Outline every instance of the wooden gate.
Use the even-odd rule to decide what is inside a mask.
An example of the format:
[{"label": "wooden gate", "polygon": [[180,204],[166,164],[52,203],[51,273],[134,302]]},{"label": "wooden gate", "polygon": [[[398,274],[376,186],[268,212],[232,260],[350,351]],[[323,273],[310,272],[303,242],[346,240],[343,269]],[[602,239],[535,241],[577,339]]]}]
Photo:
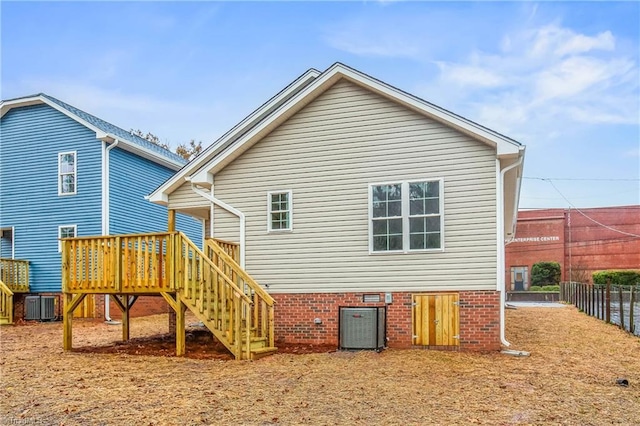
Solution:
[{"label": "wooden gate", "polygon": [[413,339],[414,345],[423,346],[459,346],[459,293],[435,293],[433,294],[416,294],[412,295],[413,308]]}]

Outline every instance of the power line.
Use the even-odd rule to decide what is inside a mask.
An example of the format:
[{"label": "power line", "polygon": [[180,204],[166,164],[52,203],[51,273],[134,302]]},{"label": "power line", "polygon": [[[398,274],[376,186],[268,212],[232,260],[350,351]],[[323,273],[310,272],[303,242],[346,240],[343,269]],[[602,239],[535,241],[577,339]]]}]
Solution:
[{"label": "power line", "polygon": [[605,228],[615,232],[634,237],[640,237],[640,235],[636,234],[630,233],[616,229],[602,223],[590,217],[584,213],[569,201],[560,190],[556,187],[551,179],[541,179],[548,181],[558,194],[572,207],[579,213],[586,218],[591,221]]},{"label": "power line", "polygon": [[537,180],[546,181],[553,181],[551,180],[560,181],[629,181],[636,182],[640,181],[640,178],[554,178],[532,177],[523,177],[523,179]]}]

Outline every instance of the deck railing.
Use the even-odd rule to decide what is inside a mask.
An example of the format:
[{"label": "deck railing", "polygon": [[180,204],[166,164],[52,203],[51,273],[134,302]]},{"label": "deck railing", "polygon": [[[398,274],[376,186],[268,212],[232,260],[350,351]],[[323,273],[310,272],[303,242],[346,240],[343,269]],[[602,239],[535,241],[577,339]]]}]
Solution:
[{"label": "deck railing", "polygon": [[0,324],[13,324],[13,291],[0,279]]},{"label": "deck railing", "polygon": [[[69,238],[62,240],[63,292],[83,294],[99,293],[124,295],[129,294],[161,293],[177,312],[182,308],[180,304],[186,305],[236,357],[250,359],[257,346],[274,348],[274,300],[240,266],[232,256],[239,253],[232,243],[219,243],[211,239],[207,240],[204,250],[199,249],[183,232],[164,233]],[[175,293],[175,299],[168,294]]]},{"label": "deck railing", "polygon": [[210,239],[206,239],[206,246],[207,254],[225,275],[229,276],[236,285],[243,290],[246,295],[252,299],[252,303],[250,315],[253,326],[254,337],[266,339],[268,346],[273,347],[275,343],[274,332],[274,300],[245,270],[241,268],[237,261],[229,255],[225,247],[220,245],[216,240]]},{"label": "deck railing", "polygon": [[18,260],[14,259],[0,258],[0,280],[10,289],[15,293],[18,292],[29,292],[29,261],[25,260]]},{"label": "deck railing", "polygon": [[240,245],[236,243],[216,238],[207,238],[207,240],[213,241],[226,253],[237,263],[240,264]]},{"label": "deck railing", "polygon": [[[251,318],[246,315],[250,310],[252,301],[232,280],[228,271],[224,271],[191,241],[181,232],[177,241],[177,250],[183,260],[176,262],[176,280],[179,284],[181,298],[200,319],[208,325],[210,330],[219,333],[216,337],[235,354],[238,358],[242,357],[243,343],[249,340],[252,326]],[[246,357],[250,358],[250,345],[245,345]]]},{"label": "deck railing", "polygon": [[171,250],[174,234],[168,233],[156,233],[152,234],[137,234],[71,238],[62,240],[63,293],[127,293],[134,294],[173,291],[174,282],[170,278]]}]

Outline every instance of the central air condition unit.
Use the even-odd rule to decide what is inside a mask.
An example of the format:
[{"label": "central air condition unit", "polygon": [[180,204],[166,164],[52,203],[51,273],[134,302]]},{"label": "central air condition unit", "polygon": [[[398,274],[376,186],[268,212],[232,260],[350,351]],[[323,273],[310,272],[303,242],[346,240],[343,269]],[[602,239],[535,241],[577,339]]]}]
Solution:
[{"label": "central air condition unit", "polygon": [[25,313],[24,320],[52,320],[56,319],[55,301],[56,297],[54,296],[25,296]]},{"label": "central air condition unit", "polygon": [[386,339],[386,307],[341,307],[339,315],[339,345],[340,349],[345,349],[360,350],[364,349],[375,350],[380,350],[384,348]]}]

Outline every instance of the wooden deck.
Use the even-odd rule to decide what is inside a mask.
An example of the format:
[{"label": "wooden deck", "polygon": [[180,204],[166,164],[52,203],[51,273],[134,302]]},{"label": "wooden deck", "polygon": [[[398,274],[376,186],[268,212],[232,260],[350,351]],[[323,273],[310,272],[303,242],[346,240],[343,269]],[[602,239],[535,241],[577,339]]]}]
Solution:
[{"label": "wooden deck", "polygon": [[238,359],[251,359],[274,351],[274,301],[237,262],[239,251],[236,244],[208,239],[203,252],[181,232],[160,233],[73,238],[63,240],[62,267],[64,302],[64,349],[72,349],[72,320],[74,311],[88,294],[109,294],[122,312],[123,340],[129,339],[129,311],[139,295],[160,294],[176,313],[176,353],[181,356],[185,350],[185,313],[188,308]]},{"label": "wooden deck", "polygon": [[21,260],[4,258],[0,258],[0,280],[10,289],[15,293],[24,293],[29,292],[29,261],[25,260]]},{"label": "wooden deck", "polygon": [[29,261],[3,258],[0,258],[0,325],[5,324],[13,324],[14,310],[13,298],[15,293],[24,293],[29,292]]}]

